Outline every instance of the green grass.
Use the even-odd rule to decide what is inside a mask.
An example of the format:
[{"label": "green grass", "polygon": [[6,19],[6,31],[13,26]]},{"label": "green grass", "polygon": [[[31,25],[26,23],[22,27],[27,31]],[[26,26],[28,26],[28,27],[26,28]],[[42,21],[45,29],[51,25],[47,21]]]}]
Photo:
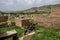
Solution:
[{"label": "green grass", "polygon": [[53,29],[44,28],[43,26],[39,26],[37,25],[35,29],[35,32],[37,32],[33,35],[32,36],[29,40],[60,40],[60,29],[56,29],[52,28]]},{"label": "green grass", "polygon": [[[6,32],[7,31],[14,30],[14,28],[17,32],[17,36],[20,37],[23,35],[24,30],[16,26],[10,26],[12,27],[8,27],[0,28],[0,33]],[[11,40],[13,38],[9,38],[6,40]]]},{"label": "green grass", "polygon": [[[43,26],[36,25],[35,32],[37,32],[28,39],[31,40],[60,40],[60,29],[56,29],[52,28],[51,29],[47,28],[43,28],[45,27]],[[18,37],[21,37],[24,31],[24,30],[20,28],[15,26],[11,26],[11,27],[0,28],[0,32],[2,33],[7,31],[15,29],[16,30],[18,34],[17,33]],[[12,40],[12,36],[11,38],[5,39],[8,40]]]},{"label": "green grass", "polygon": [[4,24],[8,22],[0,22],[0,24]]}]

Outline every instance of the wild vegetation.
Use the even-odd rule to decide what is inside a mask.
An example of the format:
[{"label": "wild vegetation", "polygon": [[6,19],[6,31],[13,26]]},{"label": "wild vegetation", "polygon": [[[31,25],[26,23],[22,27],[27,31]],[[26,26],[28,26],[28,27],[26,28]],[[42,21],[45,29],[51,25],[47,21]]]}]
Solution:
[{"label": "wild vegetation", "polygon": [[37,32],[33,35],[32,36],[29,40],[60,40],[60,29],[56,29],[54,28],[50,29],[48,28],[44,28],[44,26],[42,26],[36,25],[35,32]]},{"label": "wild vegetation", "polygon": [[[51,28],[51,29],[43,27],[45,26],[36,25],[35,28],[34,32],[35,30],[35,34],[33,35],[28,39],[26,40],[60,40],[60,29]],[[24,31],[24,30],[16,26],[12,26],[10,27],[0,28],[0,32],[2,33],[7,31],[8,29],[8,31],[11,30],[15,29],[17,31],[18,35],[18,37],[21,37],[23,35]],[[9,39],[5,39],[8,40],[12,40],[12,38],[7,38]],[[20,31],[19,32],[19,30],[20,30]]]},{"label": "wild vegetation", "polygon": [[[17,36],[20,37],[23,35],[24,30],[16,26],[12,26],[8,27],[0,28],[0,33],[3,33],[8,31],[13,30],[15,29],[17,32]],[[12,40],[12,36],[11,38],[5,39],[8,40]]]}]

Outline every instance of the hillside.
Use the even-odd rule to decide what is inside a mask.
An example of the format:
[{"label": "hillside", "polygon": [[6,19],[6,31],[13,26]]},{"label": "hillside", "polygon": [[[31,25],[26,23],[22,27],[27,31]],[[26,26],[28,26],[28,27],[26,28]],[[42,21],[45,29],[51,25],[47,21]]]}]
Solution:
[{"label": "hillside", "polygon": [[51,6],[49,5],[45,5],[47,6],[35,7],[22,11],[26,13],[29,12],[39,12],[37,13],[44,12],[42,13],[48,12],[48,14],[51,10]]},{"label": "hillside", "polygon": [[22,14],[35,14],[39,13],[37,14],[49,13],[51,12],[51,6],[49,5],[45,5],[47,6],[36,7],[32,7],[32,8],[21,11],[17,11],[5,12],[7,13],[11,13]]}]

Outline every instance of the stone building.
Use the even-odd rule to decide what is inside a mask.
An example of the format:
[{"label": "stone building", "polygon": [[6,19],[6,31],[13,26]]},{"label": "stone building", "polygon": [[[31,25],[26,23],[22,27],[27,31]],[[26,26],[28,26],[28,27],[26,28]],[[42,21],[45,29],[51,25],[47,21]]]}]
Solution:
[{"label": "stone building", "polygon": [[25,28],[29,23],[29,19],[27,18],[15,18],[15,25],[21,27],[21,28]]}]

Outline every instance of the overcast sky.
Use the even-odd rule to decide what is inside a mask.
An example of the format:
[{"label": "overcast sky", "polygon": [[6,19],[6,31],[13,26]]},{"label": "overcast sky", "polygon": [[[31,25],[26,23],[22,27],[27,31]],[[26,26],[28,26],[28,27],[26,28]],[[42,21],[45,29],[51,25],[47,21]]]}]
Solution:
[{"label": "overcast sky", "polygon": [[19,10],[23,10],[33,7],[46,5],[53,4],[60,4],[60,0],[0,0],[0,11],[14,11]]}]

